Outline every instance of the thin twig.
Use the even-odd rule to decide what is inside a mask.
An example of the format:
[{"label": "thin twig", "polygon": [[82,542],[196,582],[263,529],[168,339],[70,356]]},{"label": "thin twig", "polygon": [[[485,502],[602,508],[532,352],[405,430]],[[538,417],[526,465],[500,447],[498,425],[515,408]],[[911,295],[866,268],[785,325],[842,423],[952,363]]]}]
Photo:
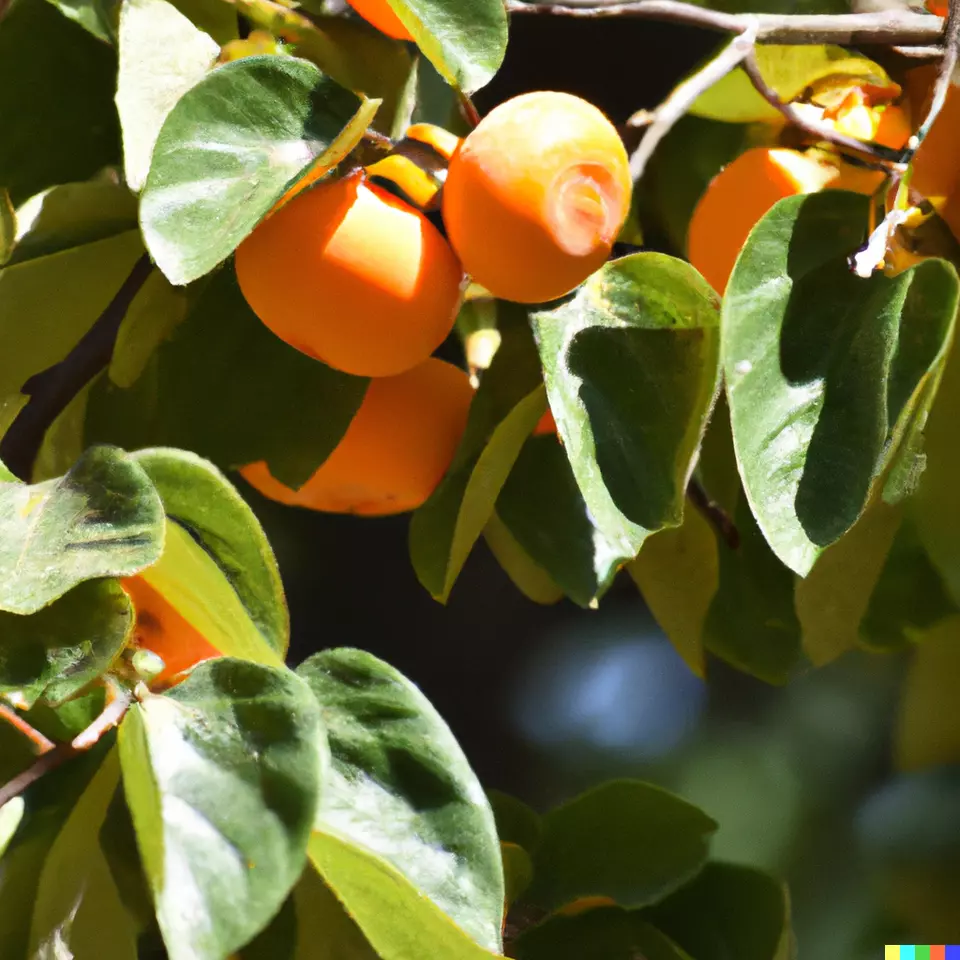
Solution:
[{"label": "thin twig", "polygon": [[0,442],[0,460],[19,477],[29,481],[33,466],[47,430],[84,386],[109,364],[121,323],[130,305],[150,274],[153,266],[145,253],[136,263],[117,293],[93,325],[63,360],[30,378],[22,387],[22,392],[29,395],[29,399]]},{"label": "thin twig", "polygon": [[42,755],[55,748],[56,745],[25,720],[14,710],[0,703],[0,717],[30,740],[35,754]]},{"label": "thin twig", "polygon": [[108,699],[103,711],[94,721],[69,743],[58,744],[44,754],[33,764],[0,788],[0,809],[12,799],[22,793],[42,777],[73,757],[92,748],[109,730],[118,725],[129,708],[133,698],[130,691],[107,678]]},{"label": "thin twig", "polygon": [[462,116],[471,129],[475,128],[479,125],[481,118],[477,109],[469,95],[462,91],[458,91],[458,103]]},{"label": "thin twig", "polygon": [[951,0],[942,43],[943,55],[938,71],[937,79],[934,86],[932,100],[927,114],[910,143],[910,159],[926,137],[938,116],[945,102],[960,55],[960,0]]},{"label": "thin twig", "polygon": [[906,166],[899,161],[902,152],[878,145],[867,143],[841,133],[827,125],[806,119],[792,104],[783,102],[775,90],[768,85],[759,68],[755,48],[748,51],[742,66],[757,92],[771,105],[783,114],[790,123],[814,139],[831,143],[845,153],[854,155],[873,166],[892,172],[903,172]]},{"label": "thin twig", "polygon": [[714,528],[730,549],[737,549],[740,544],[740,534],[733,520],[719,504],[711,498],[703,486],[696,479],[692,478],[688,481],[687,492],[687,497]]},{"label": "thin twig", "polygon": [[674,89],[668,97],[654,113],[654,119],[647,128],[639,144],[630,158],[631,175],[635,181],[641,177],[647,163],[661,140],[686,112],[699,96],[738,66],[753,51],[756,33],[755,28],[750,28],[733,39],[711,60],[702,68]]},{"label": "thin twig", "polygon": [[929,14],[895,10],[854,14],[737,14],[727,13],[675,0],[637,0],[615,3],[604,0],[592,0],[589,4],[570,0],[548,3],[526,3],[521,0],[506,0],[508,13],[524,15],[545,15],[586,19],[597,18],[637,18],[691,25],[720,32],[737,34],[745,32],[752,21],[757,23],[757,43],[799,44],[833,43],[843,45],[930,45],[940,41],[944,30],[944,21]]}]

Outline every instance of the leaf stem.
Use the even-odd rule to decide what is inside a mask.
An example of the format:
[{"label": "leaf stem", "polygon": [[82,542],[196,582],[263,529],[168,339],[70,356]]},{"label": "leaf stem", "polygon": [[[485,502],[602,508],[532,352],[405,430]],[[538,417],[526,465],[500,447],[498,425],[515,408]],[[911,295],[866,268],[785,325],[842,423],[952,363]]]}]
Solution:
[{"label": "leaf stem", "polygon": [[689,499],[716,531],[730,549],[737,549],[740,544],[740,537],[739,532],[733,520],[721,506],[709,496],[706,490],[698,480],[691,478],[687,487],[687,495]]},{"label": "leaf stem", "polygon": [[911,159],[929,132],[943,107],[960,57],[960,0],[951,0],[942,43],[943,53],[928,112],[915,135],[911,140],[908,161]]},{"label": "leaf stem", "polygon": [[56,744],[45,736],[26,721],[14,710],[4,704],[0,703],[0,717],[31,741],[34,753],[38,755],[42,755],[55,748]]},{"label": "leaf stem", "polygon": [[30,398],[0,441],[0,460],[17,476],[28,481],[46,432],[75,396],[99,373],[109,364],[121,324],[132,302],[150,274],[152,265],[148,255],[144,254],[138,260],[119,290],[100,316],[64,359],[28,379],[21,389]]}]

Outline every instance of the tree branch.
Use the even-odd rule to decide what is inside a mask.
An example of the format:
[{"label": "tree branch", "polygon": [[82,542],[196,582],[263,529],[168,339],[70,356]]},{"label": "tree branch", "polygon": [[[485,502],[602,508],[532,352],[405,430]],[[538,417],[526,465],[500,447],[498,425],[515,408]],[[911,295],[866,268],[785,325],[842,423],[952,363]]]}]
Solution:
[{"label": "tree branch", "polygon": [[896,11],[830,15],[783,14],[733,14],[709,9],[679,0],[634,0],[614,3],[609,0],[559,0],[549,3],[527,3],[522,0],[506,0],[508,13],[523,15],[545,15],[587,19],[613,17],[647,19],[690,25],[719,32],[739,34],[745,32],[752,21],[757,22],[757,43],[795,44],[886,45],[924,46],[940,42],[944,32],[944,21],[930,14]]},{"label": "tree branch", "polygon": [[942,46],[943,54],[939,68],[930,107],[914,138],[910,142],[910,154],[911,158],[931,129],[945,102],[960,55],[960,0],[950,0],[949,11],[945,27]]},{"label": "tree branch", "polygon": [[750,56],[754,48],[756,28],[752,26],[744,32],[737,36],[700,70],[676,87],[653,114],[653,122],[649,125],[636,149],[630,157],[630,170],[634,181],[640,180],[647,163],[661,140],[687,111],[697,98]]},{"label": "tree branch", "polygon": [[22,392],[29,395],[29,399],[0,442],[0,461],[19,477],[29,482],[34,463],[47,430],[75,396],[110,362],[120,325],[130,305],[151,272],[153,266],[145,253],[136,263],[125,281],[101,315],[64,360],[31,377],[22,387]]}]

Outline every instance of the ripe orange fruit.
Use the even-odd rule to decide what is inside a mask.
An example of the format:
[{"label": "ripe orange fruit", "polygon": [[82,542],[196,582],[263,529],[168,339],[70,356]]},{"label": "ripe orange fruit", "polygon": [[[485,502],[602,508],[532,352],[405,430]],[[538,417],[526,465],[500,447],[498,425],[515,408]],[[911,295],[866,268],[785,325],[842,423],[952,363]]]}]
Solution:
[{"label": "ripe orange fruit", "polygon": [[360,408],[338,446],[301,489],[295,491],[274,478],[263,461],[247,466],[241,472],[245,479],[265,496],[286,504],[327,512],[372,516],[394,514],[416,509],[429,497],[447,471],[465,429],[473,392],[466,373],[456,366],[431,357],[417,367],[397,376],[372,380]]},{"label": "ripe orange fruit", "polygon": [[461,294],[462,268],[441,233],[420,213],[381,188],[367,182],[361,172],[305,190],[259,224],[236,251],[236,270],[240,287],[250,307],[275,334],[304,353],[348,373],[363,376],[391,376],[412,368],[431,354],[446,338],[453,326]]},{"label": "ripe orange fruit", "polygon": [[[419,123],[408,128],[396,150],[366,168],[366,176],[384,179],[401,190],[404,198],[419,209],[426,210],[433,206],[445,178],[449,161],[461,141],[455,134],[433,124]],[[419,154],[410,155],[403,149],[415,144]]]},{"label": "ripe orange fruit", "polygon": [[498,106],[465,138],[451,160],[443,193],[443,219],[451,242],[466,271],[496,297],[526,303],[543,302],[567,294],[604,263],[629,212],[632,188],[627,153],[615,128],[597,108],[576,96],[555,92],[525,93]]},{"label": "ripe orange fruit", "polygon": [[883,174],[846,165],[841,167],[814,159],[796,150],[781,148],[756,147],[742,154],[715,176],[698,202],[688,228],[688,258],[717,292],[723,293],[739,252],[756,222],[781,199],[797,194],[814,192],[829,187],[853,190],[867,194],[878,188],[883,179]]},{"label": "ripe orange fruit", "polygon": [[357,14],[386,35],[399,40],[413,40],[412,36],[386,0],[346,0]]},{"label": "ripe orange fruit", "polygon": [[121,579],[120,584],[131,600],[136,611],[135,646],[151,651],[164,661],[164,670],[152,681],[151,686],[164,687],[173,685],[180,680],[183,673],[204,660],[222,656],[157,590],[140,576]]}]

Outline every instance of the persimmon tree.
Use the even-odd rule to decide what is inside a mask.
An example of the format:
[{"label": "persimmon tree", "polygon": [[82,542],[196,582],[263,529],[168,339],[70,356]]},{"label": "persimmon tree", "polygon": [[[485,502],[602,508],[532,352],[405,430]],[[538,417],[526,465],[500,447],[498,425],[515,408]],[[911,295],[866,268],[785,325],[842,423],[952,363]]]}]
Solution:
[{"label": "persimmon tree", "polygon": [[[274,553],[244,496],[251,487],[294,508],[376,515],[410,511],[410,560],[424,589],[443,604],[479,538],[531,601],[597,607],[616,576],[630,577],[691,670],[703,677],[717,658],[774,685],[853,650],[912,651],[894,749],[905,789],[955,801],[960,719],[954,701],[960,663],[959,361],[954,355],[960,225],[960,94],[954,86],[960,15],[912,11],[817,16],[732,13],[665,0],[526,3],[515,0],[369,0],[332,13],[321,0],[0,0],[0,954],[2,958],[468,960],[507,955],[528,960],[785,960],[795,955],[787,889],[778,877],[710,858],[715,821],[684,799],[642,781],[610,781],[541,816],[514,798],[484,790],[445,722],[412,682],[369,653],[331,643],[301,664],[286,663],[290,623]],[[567,94],[534,91],[480,116],[471,98],[502,66],[512,17],[658,18],[712,29],[731,38],[660,105],[617,130],[595,107]]]}]

